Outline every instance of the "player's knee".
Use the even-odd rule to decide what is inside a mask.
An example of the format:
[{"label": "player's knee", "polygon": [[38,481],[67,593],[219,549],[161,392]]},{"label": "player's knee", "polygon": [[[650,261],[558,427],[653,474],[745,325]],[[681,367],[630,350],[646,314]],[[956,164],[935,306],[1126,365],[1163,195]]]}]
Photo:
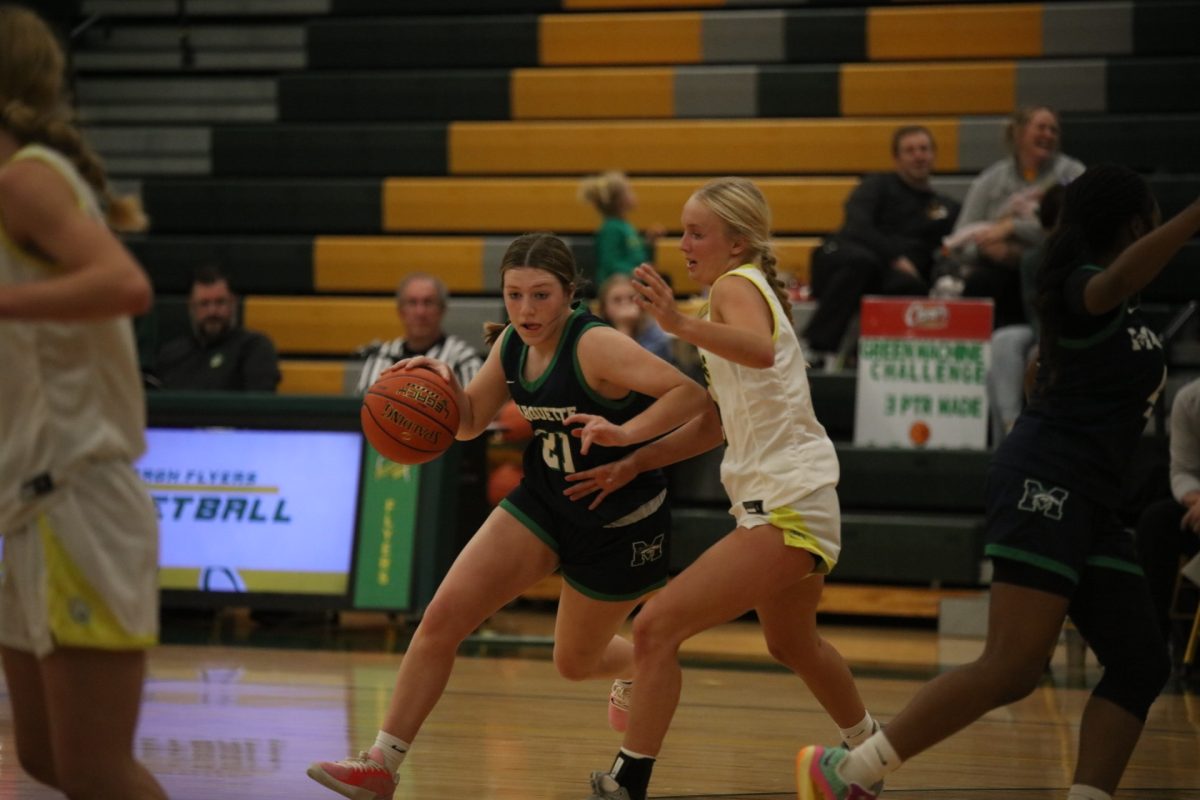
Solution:
[{"label": "player's knee", "polygon": [[582,681],[594,677],[598,657],[576,651],[571,651],[555,645],[553,656],[554,665],[560,676],[570,681]]},{"label": "player's knee", "polygon": [[1171,674],[1171,664],[1167,650],[1164,646],[1149,654],[1142,652],[1123,652],[1120,658],[1104,665],[1104,673],[1095,690],[1095,695],[1114,703],[1144,722],[1151,706],[1161,692]]},{"label": "player's knee", "polygon": [[766,642],[769,654],[773,659],[797,672],[803,672],[805,668],[814,664],[819,655],[818,651],[819,641],[816,637],[808,638],[793,637],[783,641],[770,639]]},{"label": "player's knee", "polygon": [[678,626],[673,623],[669,613],[647,606],[635,617],[633,625],[633,638],[636,658],[642,658],[673,654],[678,648],[681,641],[676,633]]},{"label": "player's knee", "polygon": [[983,678],[977,683],[982,691],[991,693],[994,707],[1006,705],[1022,700],[1034,691],[1043,679],[1045,670],[1045,661],[1036,662],[1031,660],[1016,662],[985,657],[975,663],[976,668],[982,668]]},{"label": "player's knee", "polygon": [[415,633],[413,643],[420,643],[426,646],[456,648],[475,627],[467,628],[461,614],[455,614],[454,603],[440,602],[435,598],[425,612]]}]

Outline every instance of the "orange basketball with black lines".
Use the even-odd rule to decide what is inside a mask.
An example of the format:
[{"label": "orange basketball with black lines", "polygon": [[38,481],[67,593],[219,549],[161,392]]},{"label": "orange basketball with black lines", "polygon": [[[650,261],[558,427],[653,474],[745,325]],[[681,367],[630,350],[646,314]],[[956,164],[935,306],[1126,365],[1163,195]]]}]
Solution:
[{"label": "orange basketball with black lines", "polygon": [[452,388],[432,369],[420,367],[391,373],[380,378],[364,394],[360,417],[364,435],[381,455],[398,463],[413,465],[429,462],[449,448],[459,427],[459,411]]}]

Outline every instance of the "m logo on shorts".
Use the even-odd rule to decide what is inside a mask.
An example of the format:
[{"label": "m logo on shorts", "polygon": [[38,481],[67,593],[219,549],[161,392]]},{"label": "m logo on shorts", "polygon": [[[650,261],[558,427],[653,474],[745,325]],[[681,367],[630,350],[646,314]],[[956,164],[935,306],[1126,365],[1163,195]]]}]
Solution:
[{"label": "m logo on shorts", "polygon": [[1059,487],[1047,487],[1036,480],[1027,478],[1024,482],[1024,494],[1018,505],[1019,510],[1042,514],[1046,517],[1053,520],[1061,520],[1064,504],[1069,495],[1068,491]]},{"label": "m logo on shorts", "polygon": [[659,534],[649,543],[637,541],[632,543],[633,555],[631,566],[636,567],[662,559],[664,551],[665,534]]},{"label": "m logo on shorts", "polygon": [[746,513],[762,515],[766,513],[764,507],[764,501],[760,500],[752,500],[750,501],[744,501],[742,505]]}]

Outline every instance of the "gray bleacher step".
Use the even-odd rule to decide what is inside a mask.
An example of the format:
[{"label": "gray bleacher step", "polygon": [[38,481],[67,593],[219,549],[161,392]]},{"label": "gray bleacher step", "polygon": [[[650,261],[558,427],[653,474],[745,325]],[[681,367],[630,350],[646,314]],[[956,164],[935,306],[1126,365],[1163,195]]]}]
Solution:
[{"label": "gray bleacher step", "polygon": [[975,175],[936,175],[931,178],[931,184],[936,191],[947,195],[961,202],[964,200],[971,183],[974,179]]},{"label": "gray bleacher step", "polygon": [[160,78],[84,78],[77,82],[75,93],[81,119],[87,124],[111,122],[247,122],[274,121],[278,118],[276,81],[268,78],[228,78],[164,77]]},{"label": "gray bleacher step", "polygon": [[[229,16],[290,16],[327,14],[330,9],[330,0],[188,0],[186,7],[188,14],[193,17]],[[85,15],[99,14],[106,16],[168,17],[178,17],[180,3],[176,0],[85,0],[81,8]]]},{"label": "gray bleacher step", "polygon": [[211,171],[211,163],[209,157],[163,156],[149,156],[145,157],[131,156],[114,156],[105,158],[105,167],[110,174],[117,175],[208,175]]},{"label": "gray bleacher step", "polygon": [[187,68],[204,71],[277,71],[306,68],[305,52],[216,52],[197,52],[190,67],[185,67],[182,55],[178,52],[97,52],[81,51],[76,56],[74,62],[77,69],[83,71],[141,71],[150,72],[167,71]]},{"label": "gray bleacher step", "polygon": [[[83,37],[73,58],[76,71],[161,71],[189,68],[199,70],[279,70],[304,68],[306,62],[305,27],[297,25],[190,25],[186,27],[159,25],[141,26],[125,25],[93,27]],[[186,64],[181,45],[181,32],[186,31],[193,58],[190,66]]]},{"label": "gray bleacher step", "polygon": [[204,127],[104,127],[88,126],[85,131],[89,141],[102,157],[110,174],[131,176],[154,175],[205,175],[211,173],[211,131]]},{"label": "gray bleacher step", "polygon": [[277,120],[277,110],[273,104],[241,105],[237,104],[152,104],[93,105],[84,103],[78,107],[79,116],[85,124],[112,123],[240,123],[273,122]]}]

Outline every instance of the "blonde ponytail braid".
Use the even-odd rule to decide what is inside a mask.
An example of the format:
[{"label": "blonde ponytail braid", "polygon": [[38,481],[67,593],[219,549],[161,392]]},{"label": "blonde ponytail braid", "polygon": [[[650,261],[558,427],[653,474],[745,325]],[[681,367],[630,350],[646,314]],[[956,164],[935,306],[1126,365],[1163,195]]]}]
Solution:
[{"label": "blonde ponytail braid", "polygon": [[786,311],[791,308],[791,301],[783,281],[779,278],[777,270],[777,259],[771,246],[767,245],[759,254],[759,266],[777,298]]}]

